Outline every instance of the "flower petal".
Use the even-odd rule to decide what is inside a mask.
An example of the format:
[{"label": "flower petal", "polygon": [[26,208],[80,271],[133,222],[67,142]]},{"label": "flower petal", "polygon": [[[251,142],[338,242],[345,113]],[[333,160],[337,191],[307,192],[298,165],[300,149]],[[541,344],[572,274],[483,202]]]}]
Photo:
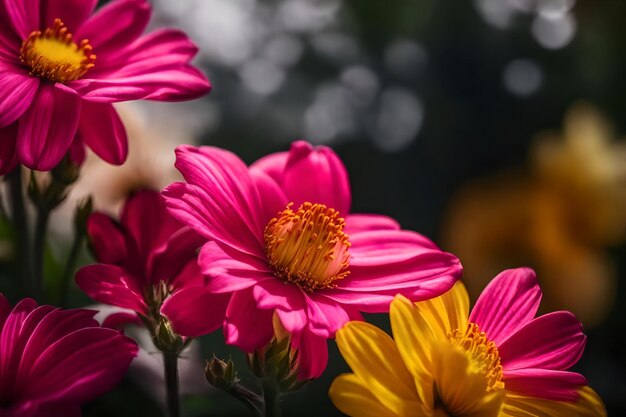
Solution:
[{"label": "flower petal", "polygon": [[350,236],[350,267],[365,267],[404,262],[417,257],[440,251],[434,244],[434,243],[424,236],[414,232],[405,230],[375,230],[371,231],[354,232]]},{"label": "flower petal", "polygon": [[560,311],[541,316],[529,322],[510,337],[498,347],[503,368],[505,373],[511,370],[529,368],[541,368],[559,370],[566,370],[575,364],[581,358],[586,342],[586,338],[582,331],[582,325],[571,312]]},{"label": "flower petal", "polygon": [[384,406],[372,393],[369,389],[369,385],[353,374],[343,374],[334,379],[329,390],[329,395],[334,405],[343,413],[350,416],[369,417],[394,417],[397,415]]},{"label": "flower petal", "polygon": [[374,214],[350,214],[345,217],[346,221],[346,225],[344,229],[344,232],[351,236],[353,234],[359,232],[379,230],[399,230],[400,226],[398,222],[392,218],[387,216]]},{"label": "flower petal", "polygon": [[129,276],[125,270],[113,265],[96,264],[86,266],[82,268],[77,272],[75,280],[78,286],[90,297],[100,302],[121,307],[130,309],[142,314],[146,313],[147,307],[143,299],[142,291],[137,282],[136,278]]},{"label": "flower petal", "polygon": [[31,105],[37,94],[40,83],[39,78],[31,76],[23,69],[0,60],[0,129],[13,123],[23,115]]},{"label": "flower petal", "polygon": [[607,417],[607,412],[602,401],[599,397],[596,392],[589,387],[583,387],[579,392],[579,398],[575,402],[565,401],[552,401],[529,397],[512,393],[507,393],[506,400],[501,415],[503,417],[569,417],[573,416],[580,417]]},{"label": "flower petal", "polygon": [[210,85],[206,77],[201,71],[190,65],[182,65],[177,67],[168,66],[164,68],[139,74],[99,79],[91,78],[83,78],[67,83],[67,90],[74,91],[84,99],[94,102],[109,103],[133,100],[178,101],[185,101],[199,98],[210,92]]},{"label": "flower petal", "polygon": [[41,2],[43,9],[43,18],[42,27],[53,27],[55,18],[60,18],[70,31],[76,33],[82,25],[93,12],[98,2],[97,0],[47,0]]},{"label": "flower petal", "polygon": [[265,156],[254,162],[250,167],[250,171],[261,171],[273,179],[277,184],[282,185],[283,183],[284,172],[287,161],[289,157],[289,152],[277,152]]},{"label": "flower petal", "polygon": [[368,323],[362,322],[350,322],[337,332],[336,339],[340,352],[354,373],[371,391],[382,404],[396,415],[401,416],[409,416],[420,415],[419,411],[425,408],[420,401],[414,386],[413,378],[405,366],[393,340],[383,331]]},{"label": "flower petal", "polygon": [[351,316],[347,310],[350,306],[343,306],[331,299],[315,293],[311,293],[306,295],[306,299],[308,322],[308,327],[309,331],[319,337],[330,338],[334,337],[336,331],[340,329],[343,325],[349,321]]},{"label": "flower petal", "polygon": [[298,141],[292,144],[283,176],[282,187],[290,201],[293,201],[296,208],[305,202],[320,203],[339,211],[342,215],[346,215],[350,212],[351,198],[351,192],[347,172],[344,165],[332,149],[324,147],[313,148],[308,142]]},{"label": "flower petal", "polygon": [[328,345],[327,338],[318,336],[306,330],[291,336],[292,349],[297,350],[298,354],[298,379],[303,380],[307,380],[319,378],[326,368],[328,361]]},{"label": "flower petal", "polygon": [[468,323],[469,305],[469,297],[464,285],[461,281],[457,281],[451,289],[438,297],[418,302],[416,305],[424,319],[429,323],[435,337],[439,340],[446,340],[449,333],[458,329],[462,331],[466,329]]},{"label": "flower petal", "polygon": [[534,271],[528,268],[519,268],[504,271],[494,278],[484,290],[478,299],[470,315],[470,321],[477,324],[482,332],[485,332],[490,339],[495,342],[498,346],[535,316],[541,299],[541,292]]},{"label": "flower petal", "polygon": [[14,29],[22,39],[26,39],[32,31],[40,29],[40,6],[41,0],[0,0],[0,1],[4,1],[5,10]]},{"label": "flower petal", "polygon": [[414,378],[416,390],[421,401],[429,409],[433,407],[433,398],[432,357],[433,342],[435,338],[430,325],[417,307],[409,300],[401,296],[397,296],[391,304],[390,309],[390,318],[394,339],[400,355],[407,368]]},{"label": "flower petal", "polygon": [[253,182],[248,174],[245,164],[232,153],[215,148],[196,148],[189,146],[177,147],[177,159],[176,166],[183,175],[189,184],[175,183],[167,187],[163,192],[169,210],[175,217],[207,237],[223,243],[241,252],[265,259],[263,231],[265,226],[264,210]]},{"label": "flower petal", "polygon": [[350,275],[337,282],[337,288],[322,291],[323,295],[344,304],[350,304],[365,312],[386,312],[395,294],[401,294],[413,301],[418,301],[432,298],[440,295],[449,290],[460,276],[462,269],[458,259],[453,255],[436,250],[428,251],[402,262],[370,266],[350,266]]},{"label": "flower petal", "polygon": [[48,402],[61,399],[68,402],[85,402],[91,400],[113,388],[121,379],[126,372],[132,360],[137,354],[137,345],[130,339],[113,330],[95,327],[80,329],[64,337],[49,347],[36,361],[33,365],[31,375],[23,393],[25,397],[46,399]]},{"label": "flower petal", "polygon": [[87,230],[91,247],[98,261],[105,264],[122,265],[128,256],[126,246],[125,238],[122,231],[117,223],[106,214],[98,212],[94,212],[89,217],[87,223]]},{"label": "flower petal", "polygon": [[267,344],[271,339],[274,333],[273,324],[273,310],[265,310],[257,308],[256,303],[252,294],[252,290],[248,289],[237,292],[233,294],[226,312],[226,322],[224,328],[225,339],[227,344],[234,345],[247,352],[251,352]]},{"label": "flower petal", "polygon": [[125,128],[119,116],[111,104],[92,103],[85,100],[82,105],[81,115],[79,125],[78,132],[82,139],[100,158],[109,163],[115,165],[122,165],[126,159],[128,152],[128,141]]},{"label": "flower petal", "polygon": [[100,58],[123,49],[140,36],[144,31],[150,19],[151,9],[147,1],[143,0],[114,0],[98,10],[95,14],[85,21],[81,29],[75,33],[75,39],[89,39],[90,43]]},{"label": "flower petal", "polygon": [[507,390],[528,396],[550,400],[565,401],[575,401],[578,397],[578,389],[588,384],[585,377],[577,373],[557,370],[539,369],[528,368],[524,369],[511,370],[504,373],[503,381]]},{"label": "flower petal", "polygon": [[175,292],[165,300],[161,308],[161,314],[165,315],[171,322],[174,329],[178,334],[188,337],[198,337],[212,332],[221,327],[224,323],[225,314],[230,298],[230,294],[214,294],[210,293],[200,286],[191,286]]},{"label": "flower petal", "polygon": [[17,136],[17,144],[18,158],[23,164],[32,169],[46,171],[54,168],[68,151],[77,131],[81,105],[81,101],[79,97],[64,92],[50,84],[42,83],[37,91],[37,95],[32,104],[20,119]]}]

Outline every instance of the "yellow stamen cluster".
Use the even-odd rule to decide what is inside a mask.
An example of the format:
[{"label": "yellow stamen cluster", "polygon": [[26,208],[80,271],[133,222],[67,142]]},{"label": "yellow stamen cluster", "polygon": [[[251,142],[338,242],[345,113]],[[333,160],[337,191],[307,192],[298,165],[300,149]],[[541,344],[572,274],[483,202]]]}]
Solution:
[{"label": "yellow stamen cluster", "polygon": [[322,204],[314,204],[306,202],[295,211],[291,209],[292,203],[268,223],[265,229],[265,245],[269,263],[278,277],[288,282],[295,283],[305,290],[311,292],[315,290],[334,287],[336,281],[344,278],[349,275],[349,250],[350,244],[348,235],[343,232],[345,221],[337,211]]},{"label": "yellow stamen cluster", "polygon": [[92,52],[92,48],[87,39],[82,40],[79,44],[74,43],[72,35],[62,21],[56,18],[52,28],[48,28],[43,32],[34,30],[22,44],[20,61],[31,68],[30,74],[55,82],[65,83],[81,78],[89,69],[93,68],[96,57]]},{"label": "yellow stamen cluster", "polygon": [[474,365],[485,376],[487,383],[487,392],[491,392],[505,387],[502,381],[502,368],[498,350],[496,344],[488,338],[486,334],[480,331],[479,327],[474,323],[469,323],[465,331],[455,330],[449,333],[448,336],[450,343],[464,351],[470,356]]}]

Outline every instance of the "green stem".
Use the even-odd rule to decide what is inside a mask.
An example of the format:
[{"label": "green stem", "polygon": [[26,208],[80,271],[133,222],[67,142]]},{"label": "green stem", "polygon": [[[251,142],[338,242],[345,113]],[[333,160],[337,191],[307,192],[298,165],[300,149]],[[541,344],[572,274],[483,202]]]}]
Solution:
[{"label": "green stem", "polygon": [[265,417],[279,417],[282,415],[279,401],[280,397],[280,393],[274,381],[263,379],[262,384],[263,393],[265,408]]},{"label": "green stem", "polygon": [[51,210],[47,207],[42,205],[37,207],[37,213],[33,246],[34,290],[33,288],[36,298],[39,294],[43,284],[44,255],[46,236]]},{"label": "green stem", "polygon": [[234,384],[233,386],[225,391],[248,407],[253,413],[255,417],[263,417],[263,405],[259,396],[245,387],[240,384]]},{"label": "green stem", "polygon": [[67,259],[61,283],[60,294],[60,306],[66,309],[68,299],[69,285],[73,275],[85,236],[79,230],[75,230],[74,238],[70,252]]},{"label": "green stem", "polygon": [[26,215],[22,181],[22,171],[20,166],[10,172],[7,176],[9,182],[11,198],[12,221],[15,235],[18,261],[25,285],[26,292],[36,297],[37,287],[31,266],[29,229]]},{"label": "green stem", "polygon": [[180,397],[179,388],[178,365],[178,354],[173,352],[162,352],[164,364],[165,380],[167,396],[167,401],[168,417],[180,417]]}]

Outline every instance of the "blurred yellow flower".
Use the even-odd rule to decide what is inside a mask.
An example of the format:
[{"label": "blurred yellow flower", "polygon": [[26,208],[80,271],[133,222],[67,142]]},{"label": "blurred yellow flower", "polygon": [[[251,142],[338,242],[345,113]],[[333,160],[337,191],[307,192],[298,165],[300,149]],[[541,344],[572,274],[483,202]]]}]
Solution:
[{"label": "blurred yellow flower", "polygon": [[608,124],[597,110],[585,103],[577,103],[566,113],[563,133],[545,133],[537,136],[533,143],[527,169],[503,173],[467,184],[452,199],[442,227],[442,247],[458,255],[464,266],[464,278],[473,300],[486,283],[485,279],[500,270],[520,265],[529,265],[538,271],[542,281],[547,309],[571,309],[586,326],[597,324],[606,316],[614,301],[616,280],[614,266],[605,251],[605,247],[623,242],[626,234],[626,147],[624,143],[615,140]]}]

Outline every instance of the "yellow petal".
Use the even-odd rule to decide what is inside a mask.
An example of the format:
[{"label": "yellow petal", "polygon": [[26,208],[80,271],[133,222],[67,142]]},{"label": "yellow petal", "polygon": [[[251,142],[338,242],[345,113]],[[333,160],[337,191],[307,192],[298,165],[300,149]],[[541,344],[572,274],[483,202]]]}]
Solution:
[{"label": "yellow petal", "polygon": [[440,339],[446,339],[448,332],[457,329],[465,330],[467,326],[469,313],[469,299],[467,291],[461,281],[457,281],[453,287],[449,291],[438,297],[428,300],[416,303],[417,306],[434,331],[436,337]]},{"label": "yellow petal", "polygon": [[394,413],[383,405],[369,390],[367,385],[362,382],[355,374],[344,374],[337,377],[330,386],[329,395],[333,403],[340,411],[349,416],[357,417],[395,417]]},{"label": "yellow petal", "polygon": [[340,352],[352,370],[382,404],[398,416],[410,416],[425,407],[420,401],[413,382],[413,378],[406,368],[394,342],[389,335],[369,323],[361,322],[350,322],[337,332],[336,339]]},{"label": "yellow petal", "polygon": [[501,389],[487,393],[487,381],[481,370],[476,367],[466,353],[445,342],[440,342],[435,346],[436,354],[433,359],[433,373],[436,383],[437,392],[441,402],[452,415],[459,416],[495,417],[499,416],[503,404],[505,391]]},{"label": "yellow petal", "polygon": [[575,402],[553,401],[528,397],[508,392],[501,417],[606,417],[607,413],[602,401],[594,390],[589,387],[584,387],[579,390],[580,398]]},{"label": "yellow petal", "polygon": [[420,399],[429,409],[433,408],[434,397],[433,392],[434,380],[433,382],[431,361],[432,353],[432,345],[435,340],[431,328],[415,305],[405,297],[398,295],[392,302],[390,308],[390,321],[396,346],[405,365],[414,378],[416,390]]}]

